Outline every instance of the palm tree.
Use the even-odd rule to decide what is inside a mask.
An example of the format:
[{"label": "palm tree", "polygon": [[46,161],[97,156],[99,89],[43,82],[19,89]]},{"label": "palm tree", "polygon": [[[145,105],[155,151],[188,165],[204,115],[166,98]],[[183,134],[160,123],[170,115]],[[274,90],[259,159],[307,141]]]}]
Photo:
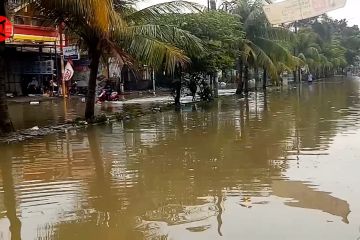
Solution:
[{"label": "palm tree", "polygon": [[[340,69],[343,71],[343,68],[347,65],[346,56],[346,48],[344,48],[338,40],[334,39],[332,41],[326,44],[324,44],[323,49],[324,56],[329,60],[328,66],[329,66],[334,70],[331,74]],[[329,73],[329,71],[324,70],[324,72],[325,78]]]},{"label": "palm tree", "polygon": [[[128,64],[132,63],[136,60],[154,67],[158,67],[165,65],[166,72],[173,72],[176,66],[182,66],[189,63],[190,59],[185,55],[182,48],[186,48],[190,51],[202,51],[202,46],[200,40],[185,31],[172,27],[148,24],[144,24],[144,20],[155,18],[164,13],[176,13],[181,12],[185,9],[193,11],[200,10],[199,6],[192,3],[184,1],[176,1],[159,4],[137,11],[133,6],[134,1],[108,0],[85,0],[81,1],[73,0],[36,0],[31,2],[37,5],[37,7],[51,19],[58,23],[64,23],[82,39],[87,47],[90,60],[90,70],[89,85],[85,113],[86,119],[91,120],[94,116],[95,92],[98,69],[101,55],[110,51]],[[11,132],[13,129],[9,116],[6,101],[4,86],[4,82],[5,44],[1,42],[0,49],[0,68],[1,72],[0,79],[0,133]],[[0,7],[0,14],[6,16],[6,1]]]},{"label": "palm tree", "polygon": [[[267,72],[275,80],[278,76],[278,74],[276,62],[280,61],[290,65],[294,65],[294,59],[283,43],[283,41],[292,40],[294,35],[287,29],[279,27],[273,27],[268,21],[262,9],[264,1],[260,0],[250,1],[252,0],[236,0],[230,3],[226,4],[226,8],[234,14],[238,14],[243,20],[244,24],[245,38],[241,45],[241,54],[238,65],[239,67],[238,72],[240,73],[237,93],[240,94],[243,92],[243,85],[245,85],[245,94],[248,92],[248,70],[250,66],[254,67],[256,73],[258,68],[263,68],[266,76]],[[243,83],[242,79],[243,65],[245,65],[245,84]],[[264,3],[269,4],[273,1],[268,0]],[[267,88],[265,84],[263,88]]]},{"label": "palm tree", "polygon": [[320,64],[321,58],[320,54],[321,50],[321,46],[318,44],[319,40],[319,36],[310,29],[301,29],[296,35],[296,40],[294,46],[294,47],[297,51],[298,55],[296,56],[299,57],[304,63],[305,67],[309,70],[311,70],[316,71],[316,70]]},{"label": "palm tree", "polygon": [[318,77],[325,76],[329,74],[331,69],[336,70],[345,67],[347,64],[345,54],[346,56],[346,49],[342,47],[339,41],[335,39],[330,40],[329,42],[325,42],[320,36],[311,29],[301,29],[297,35],[295,43],[295,47],[298,51],[299,54],[298,57],[303,60],[307,69],[316,73]]},{"label": "palm tree", "polygon": [[105,5],[107,9],[102,12],[99,23],[93,24],[94,21],[92,17],[86,17],[61,6],[62,1],[59,0],[58,6],[55,1],[42,9],[47,10],[47,14],[59,21],[63,21],[70,30],[78,34],[84,42],[88,50],[88,54],[90,59],[90,73],[88,91],[85,113],[85,118],[90,121],[94,116],[95,93],[96,83],[100,58],[103,53],[112,54],[120,58],[126,65],[135,66],[134,62],[139,62],[157,68],[164,66],[167,72],[173,73],[176,66],[183,66],[191,61],[187,56],[182,49],[191,50],[197,52],[202,51],[202,46],[200,40],[187,32],[176,28],[163,25],[149,24],[150,19],[154,19],[165,13],[178,13],[185,9],[192,10],[200,10],[197,5],[184,1],[175,1],[154,5],[141,10],[136,10],[133,6],[131,1],[89,0],[81,1],[88,2],[85,6],[93,2],[106,2],[102,8],[103,10]]}]

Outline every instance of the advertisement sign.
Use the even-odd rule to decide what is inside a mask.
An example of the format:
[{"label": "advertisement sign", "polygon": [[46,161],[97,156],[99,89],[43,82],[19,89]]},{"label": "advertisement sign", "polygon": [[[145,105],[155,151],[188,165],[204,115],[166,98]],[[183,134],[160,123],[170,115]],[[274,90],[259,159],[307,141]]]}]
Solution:
[{"label": "advertisement sign", "polygon": [[9,19],[3,16],[0,16],[0,42],[2,42],[6,40],[12,36],[13,34],[13,26]]},{"label": "advertisement sign", "polygon": [[64,58],[66,60],[70,59],[73,60],[79,60],[80,58],[80,56],[79,51],[77,46],[68,46],[63,48]]},{"label": "advertisement sign", "polygon": [[70,63],[68,62],[65,67],[64,74],[64,81],[69,81],[72,77],[74,73],[74,71]]},{"label": "advertisement sign", "polygon": [[267,5],[266,4],[263,8],[267,18],[271,24],[279,24],[286,23],[309,18],[321,15],[327,12],[341,8],[345,6],[347,0],[286,0],[281,2]]}]

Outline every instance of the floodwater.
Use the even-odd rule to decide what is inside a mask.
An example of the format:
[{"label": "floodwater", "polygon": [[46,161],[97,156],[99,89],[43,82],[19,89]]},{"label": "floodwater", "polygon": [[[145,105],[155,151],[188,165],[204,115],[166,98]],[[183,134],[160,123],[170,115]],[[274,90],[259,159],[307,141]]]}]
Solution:
[{"label": "floodwater", "polygon": [[[80,100],[84,97],[77,96],[73,97],[64,101],[62,98],[52,98],[40,97],[32,99],[35,102],[39,102],[39,104],[30,104],[30,100],[26,98],[20,100],[16,100],[9,101],[9,112],[15,129],[20,130],[35,127],[43,127],[57,125],[65,123],[67,121],[71,121],[79,117],[84,117],[85,103]],[[159,96],[150,96],[137,95],[123,96],[123,101],[107,102],[95,105],[95,113],[100,114],[104,113],[107,114],[121,111],[126,107],[130,108],[135,107],[144,109],[148,109],[152,107],[157,107],[174,102],[174,98],[168,93],[160,93]],[[236,90],[237,89],[219,89],[219,95],[223,96],[234,95]],[[185,96],[180,99],[183,104],[192,102],[192,96]]]},{"label": "floodwater", "polygon": [[261,93],[251,95],[248,100],[239,99],[235,96],[223,98],[213,104],[186,107],[181,113],[167,112],[147,116],[134,120],[59,134],[16,144],[0,146],[0,239],[53,239],[188,240],[289,239],[293,240],[332,239],[345,239],[356,240],[360,238],[360,150],[360,79],[340,79],[306,85],[295,89],[270,92],[265,96]]}]

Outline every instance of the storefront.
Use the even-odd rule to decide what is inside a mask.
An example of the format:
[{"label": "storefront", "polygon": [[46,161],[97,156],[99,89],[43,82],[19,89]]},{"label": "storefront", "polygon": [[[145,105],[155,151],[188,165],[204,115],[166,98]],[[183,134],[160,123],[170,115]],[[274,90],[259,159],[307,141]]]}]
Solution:
[{"label": "storefront", "polygon": [[59,81],[58,77],[60,63],[58,43],[59,45],[58,31],[54,28],[44,27],[14,24],[14,36],[7,42],[6,47],[7,56],[8,56],[6,76],[6,92],[15,96],[34,94],[43,94],[50,91],[50,81],[53,80],[55,82]]}]

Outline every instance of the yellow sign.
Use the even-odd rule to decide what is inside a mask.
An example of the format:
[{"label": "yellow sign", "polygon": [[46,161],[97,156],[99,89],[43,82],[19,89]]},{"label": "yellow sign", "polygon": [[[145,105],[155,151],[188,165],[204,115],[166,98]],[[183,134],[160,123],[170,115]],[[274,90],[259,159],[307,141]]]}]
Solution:
[{"label": "yellow sign", "polygon": [[287,0],[282,2],[266,5],[263,8],[265,13],[268,19],[271,24],[279,24],[286,23],[309,18],[321,15],[327,12],[344,7],[346,3],[346,0]]},{"label": "yellow sign", "polygon": [[58,40],[57,37],[42,36],[34,35],[16,34],[14,34],[12,38],[15,41],[19,41],[28,40],[32,41],[49,42],[54,42]]}]

